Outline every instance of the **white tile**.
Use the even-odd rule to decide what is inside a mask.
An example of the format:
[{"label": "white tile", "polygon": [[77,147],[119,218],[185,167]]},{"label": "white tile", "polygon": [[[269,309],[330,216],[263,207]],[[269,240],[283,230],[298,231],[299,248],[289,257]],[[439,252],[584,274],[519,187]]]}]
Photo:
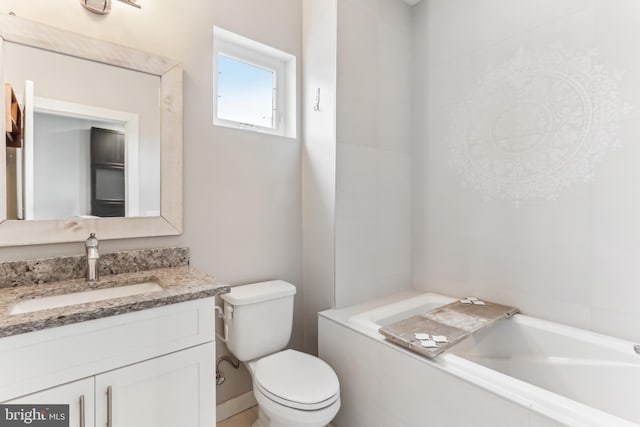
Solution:
[{"label": "white tile", "polygon": [[487,287],[511,290],[537,297],[588,305],[591,298],[591,224],[589,191],[584,191],[566,201],[531,203],[517,208],[508,202],[474,200],[472,211],[470,257],[470,275],[477,287]]},{"label": "white tile", "polygon": [[392,220],[384,223],[384,226],[380,226],[377,235],[380,240],[378,247],[379,259],[378,261],[382,270],[387,272],[387,274],[405,274],[408,278],[411,268],[411,219],[409,206],[406,206],[404,210],[408,215],[398,215],[399,220]]},{"label": "white tile", "polygon": [[562,427],[566,425],[564,424],[546,417],[542,415],[532,411],[530,413],[530,424],[528,424],[532,427]]},{"label": "white tile", "polygon": [[[615,14],[634,8],[629,1],[618,9],[606,2],[598,2],[601,8],[617,9],[600,17],[593,0],[543,1],[539,2],[490,0],[475,2],[454,0],[430,2],[415,9],[421,15],[413,21],[426,28],[418,29],[416,70],[425,75],[426,84],[418,85],[414,130],[423,156],[414,160],[414,190],[413,283],[424,288],[459,294],[470,289],[522,304],[532,314],[580,325],[589,325],[591,301],[596,292],[605,293],[607,278],[619,277],[620,289],[612,295],[600,297],[611,305],[616,303],[616,295],[623,295],[636,274],[626,259],[619,262],[599,262],[618,235],[618,242],[638,241],[632,219],[638,216],[634,209],[613,215],[627,206],[621,200],[612,205],[603,200],[615,200],[616,193],[631,194],[632,187],[602,185],[603,195],[592,193],[591,183],[577,182],[557,193],[557,200],[532,201],[517,209],[502,200],[486,200],[477,189],[468,189],[451,166],[450,143],[467,137],[470,126],[486,133],[494,131],[495,119],[510,102],[508,97],[490,104],[485,98],[474,110],[461,101],[474,99],[492,71],[499,71],[523,49],[526,56],[555,49],[559,61],[571,59],[571,55],[584,55],[596,46],[598,21],[610,44],[626,44],[635,18],[627,16],[618,32],[607,30],[606,26],[615,26]],[[629,126],[622,130],[631,142],[640,136],[638,121],[629,120]],[[606,159],[595,169],[596,177],[608,168],[636,171]],[[619,63],[631,69],[639,64],[619,49]],[[603,60],[604,65],[614,69],[614,60]],[[602,213],[593,207],[597,204],[610,210]],[[599,279],[592,284],[592,270]],[[635,172],[629,183],[638,181]],[[640,164],[627,157],[628,164]],[[617,225],[615,217],[626,219]],[[607,247],[607,234],[612,238]]]},{"label": "white tile", "polygon": [[412,160],[409,154],[383,150],[378,150],[377,155],[377,173],[375,185],[375,190],[378,194],[378,199],[381,204],[388,203],[394,204],[397,203],[409,203],[411,199]]},{"label": "white tile", "polygon": [[376,101],[376,95],[373,89],[377,87],[378,77],[377,69],[378,59],[378,32],[377,11],[371,11],[361,4],[351,1],[340,1],[338,5],[338,37],[337,56],[338,62],[337,75],[338,93],[354,93],[370,101]]},{"label": "white tile", "polygon": [[407,203],[411,200],[412,159],[410,154],[402,153],[350,144],[338,144],[337,151],[337,191],[354,192],[368,195],[378,203],[390,203],[394,202]]},{"label": "white tile", "polygon": [[378,104],[377,119],[375,123],[377,146],[386,150],[397,151],[407,153],[411,152],[412,141],[411,128],[411,120],[410,97],[400,97],[388,96],[390,97],[380,99],[380,103]]},{"label": "white tile", "polygon": [[340,382],[341,408],[335,420],[335,424],[341,426],[370,426],[386,427],[381,421],[385,409],[381,391],[381,377],[382,367],[379,343],[331,321],[320,320],[320,356],[335,370]]},{"label": "white tile", "polygon": [[217,427],[251,427],[252,423],[258,418],[258,408],[259,407],[255,406],[237,414],[221,422],[217,423]]},{"label": "white tile", "polygon": [[455,0],[443,1],[429,1],[422,9],[428,18],[424,25],[431,29],[428,35],[426,47],[429,53],[431,63],[436,64],[470,53],[469,41],[473,34],[469,29],[473,28],[474,22],[477,17],[473,1],[463,0]]},{"label": "white tile", "polygon": [[[617,0],[614,8],[609,0],[597,0],[597,13],[595,33],[596,43],[599,59],[613,69],[622,73],[621,85],[619,93],[624,100],[639,107],[638,102],[640,98],[640,59],[635,55],[630,55],[629,51],[633,49],[632,41],[640,37],[640,30],[637,25],[637,21],[640,15],[640,4],[633,0]],[[636,108],[635,115],[636,119],[640,113],[640,108]]]},{"label": "white tile", "polygon": [[638,261],[640,257],[640,249],[633,251],[612,247],[606,249],[602,248],[595,249],[592,282],[592,306],[623,313],[633,313],[639,311],[637,302],[640,298],[640,265]]},{"label": "white tile", "polygon": [[370,191],[346,191],[338,189],[336,193],[336,224],[340,223],[348,225],[343,231],[351,231],[354,227],[356,232],[363,230],[369,231],[369,227],[376,224],[376,218],[375,213],[378,207],[377,200],[374,193]]},{"label": "white tile", "polygon": [[383,415],[383,419],[382,421],[384,426],[403,427],[411,427],[411,425],[412,424],[406,423],[397,417],[391,414],[386,413]]},{"label": "white tile", "polygon": [[472,292],[475,295],[480,295],[487,300],[504,304],[519,308],[523,314],[562,324],[585,329],[589,329],[592,311],[589,305],[563,301],[554,299],[546,296],[540,296],[533,293],[527,293],[517,290],[509,289],[508,287],[490,286],[475,286]]},{"label": "white tile", "polygon": [[594,0],[544,0],[533,2],[526,0],[516,0],[507,2],[500,0],[471,1],[467,0],[439,0],[429,2],[427,25],[431,28],[431,37],[428,47],[433,63],[440,63],[467,55],[508,39],[527,34],[534,30],[556,22],[565,17],[593,7]]},{"label": "white tile", "polygon": [[[338,192],[338,202],[336,224],[336,301],[339,306],[363,302],[374,297],[409,288],[410,284],[411,258],[411,207],[408,203],[402,204],[378,204],[374,193],[350,193]],[[357,202],[360,198],[365,201]],[[358,206],[366,207],[361,210]]]},{"label": "white tile", "polygon": [[[423,80],[424,90],[416,92],[420,95],[420,100],[422,105],[426,105],[427,111],[436,110],[441,107],[461,102],[469,97],[472,83],[477,79],[477,71],[472,69],[472,59],[469,57],[463,57],[440,64],[429,66],[425,64],[419,64],[417,71],[416,79]],[[420,58],[415,61],[424,61]],[[427,120],[431,117],[427,116]]]},{"label": "white tile", "polygon": [[563,247],[545,244],[472,240],[469,270],[469,274],[477,287],[510,290],[543,299],[588,305],[591,299],[591,292],[589,280],[589,266],[590,261],[588,247],[583,254],[575,254],[572,247]]},{"label": "white tile", "polygon": [[[376,93],[378,119],[376,123],[379,147],[389,150],[408,152],[411,150],[411,125],[412,77],[413,73],[410,65],[412,61],[411,21],[406,8],[401,3],[382,0],[380,4],[396,6],[381,8],[390,15],[382,19],[378,28],[378,60],[377,65],[378,81],[376,87],[369,89]],[[399,17],[387,9],[400,9],[402,13]]]},{"label": "white tile", "polygon": [[336,130],[338,146],[346,144],[371,147],[378,147],[378,139],[377,128],[375,124],[378,120],[378,114],[375,100],[368,100],[363,97],[355,95],[350,95],[347,90],[341,90],[337,102]]},{"label": "white tile", "polygon": [[637,311],[634,313],[624,313],[619,311],[603,309],[596,306],[592,309],[591,329],[596,332],[611,336],[628,340],[638,343],[640,343],[640,330],[638,326],[640,323],[640,316]]},{"label": "white tile", "polygon": [[413,276],[412,280],[413,286],[419,289],[441,293],[445,295],[461,296],[470,294],[471,282],[469,275],[468,238],[444,234],[430,233],[426,235],[414,235],[413,254]]},{"label": "white tile", "polygon": [[378,60],[377,65],[381,79],[377,84],[391,92],[382,92],[387,95],[399,94],[406,98],[410,98],[412,82],[411,83],[412,70],[410,66],[412,51],[411,52],[412,43],[411,22],[410,18],[395,21],[386,19],[378,22],[378,35],[377,44]]},{"label": "white tile", "polygon": [[[379,1],[361,0],[344,0],[340,2],[353,8],[354,11],[362,12],[373,17],[377,17],[379,6]],[[355,16],[353,13],[351,17],[352,20]]]},{"label": "white tile", "polygon": [[410,287],[411,257],[411,158],[408,154],[348,144],[339,144],[338,151],[336,213],[336,264],[335,277],[337,306],[344,306],[365,301],[381,295],[386,295]]},{"label": "white tile", "polygon": [[[344,223],[337,218],[336,222],[335,273],[335,296],[336,306],[342,307],[372,299],[376,293],[375,286],[377,274],[373,267],[377,266],[378,256],[377,247],[379,243],[375,233],[375,222],[363,227],[363,223]],[[367,227],[372,231],[367,232]],[[355,230],[356,226],[360,229]]]},{"label": "white tile", "polygon": [[[500,424],[506,418],[513,425],[526,425],[528,418],[527,409],[509,402],[479,387],[470,384],[449,373],[426,364],[419,356],[413,357],[385,346],[383,350],[383,362],[385,366],[393,366],[393,369],[385,370],[383,374],[384,391],[387,414],[412,427],[420,427],[427,425],[446,427],[456,427],[470,425],[492,427]],[[425,423],[425,418],[417,415],[428,414],[429,424]]]},{"label": "white tile", "polygon": [[378,16],[379,20],[383,23],[388,22],[392,23],[398,26],[410,27],[412,19],[412,8],[404,2],[399,2],[395,0],[362,0],[371,3],[376,3]]},{"label": "white tile", "polygon": [[338,191],[353,192],[375,192],[375,185],[377,181],[378,167],[378,153],[376,149],[352,144],[345,144],[341,143],[337,145],[337,158],[336,185]]},{"label": "white tile", "polygon": [[640,176],[637,166],[640,159],[640,149],[635,142],[640,135],[640,130],[635,121],[628,121],[623,124],[622,133],[624,147],[612,155],[609,160],[599,171],[593,185],[593,275],[592,279],[593,295],[593,303],[595,307],[627,313],[634,313],[637,309],[633,301],[640,296],[640,289],[638,285],[640,278],[640,269],[637,260],[640,255],[640,226],[637,219],[640,214],[640,195],[637,190],[637,182]]}]

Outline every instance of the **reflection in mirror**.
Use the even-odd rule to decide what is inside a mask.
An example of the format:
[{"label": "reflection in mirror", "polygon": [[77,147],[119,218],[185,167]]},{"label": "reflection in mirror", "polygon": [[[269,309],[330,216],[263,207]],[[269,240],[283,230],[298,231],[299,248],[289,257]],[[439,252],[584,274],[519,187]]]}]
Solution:
[{"label": "reflection in mirror", "polygon": [[6,42],[4,46],[4,81],[12,86],[19,104],[23,110],[24,127],[20,146],[6,148],[7,203],[7,218],[28,220],[160,215],[160,114],[159,97],[160,77],[14,43]]},{"label": "reflection in mirror", "polygon": [[[18,103],[10,83],[5,84],[5,103],[0,103],[0,121],[5,129],[6,146],[22,150],[0,151],[0,190],[0,243],[1,247],[84,241],[89,233],[97,233],[103,240],[157,236],[181,235],[183,230],[183,67],[175,60],[11,16],[0,14],[0,62],[5,80],[13,79],[23,102],[27,99],[24,81],[34,81],[33,102],[26,102],[27,113],[32,114],[45,103],[54,104],[54,111],[60,105],[93,110],[86,118],[102,122],[97,128],[110,130],[105,124],[124,123],[125,160],[124,165],[124,184],[118,179],[112,181],[125,188],[125,217],[96,218],[76,217],[57,219],[26,220],[7,219],[7,193],[15,193],[13,206],[34,206],[23,195],[34,194],[34,173],[25,174],[24,165],[35,164],[35,159],[28,160],[36,143],[22,145],[19,122]],[[122,203],[121,192],[109,191],[105,194],[101,191],[99,197]],[[71,66],[45,60],[44,56],[63,58],[68,62],[79,61]],[[24,125],[25,136],[34,134],[34,117]],[[37,51],[43,60],[20,62],[30,55],[29,51]],[[7,173],[13,169],[14,180],[13,191],[7,187]],[[106,110],[119,116],[114,120],[106,120],[100,113]],[[138,177],[138,197],[133,195],[132,177]],[[145,151],[145,147],[159,142],[159,151]],[[55,74],[64,76],[47,84],[47,78]],[[133,135],[138,135],[138,148],[132,150]],[[149,115],[141,105],[153,106],[154,113]],[[147,187],[143,181],[149,178],[157,187]],[[27,46],[33,47],[18,55],[15,51]],[[131,212],[136,201],[139,207],[137,216]],[[9,62],[5,57],[8,50],[13,59]],[[130,152],[139,156],[135,160],[128,157]],[[159,215],[152,215],[157,209],[159,198]],[[24,72],[12,71],[16,66]],[[128,103],[123,106],[113,100]],[[77,215],[66,211],[63,215]],[[130,121],[132,115],[139,119]],[[97,64],[108,64],[105,68]],[[24,216],[24,208],[19,212]]]}]

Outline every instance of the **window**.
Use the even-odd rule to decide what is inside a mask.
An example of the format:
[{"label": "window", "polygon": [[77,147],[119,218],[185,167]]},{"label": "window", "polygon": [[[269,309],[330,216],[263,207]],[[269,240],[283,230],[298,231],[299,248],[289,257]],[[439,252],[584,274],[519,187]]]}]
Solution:
[{"label": "window", "polygon": [[296,64],[294,56],[214,26],[214,106],[213,125],[230,127],[296,138],[296,109],[295,90]]},{"label": "window", "polygon": [[276,84],[274,71],[262,68],[231,58],[219,52],[218,59],[218,95],[217,99],[218,115],[220,119],[273,129],[275,125],[275,96]]}]

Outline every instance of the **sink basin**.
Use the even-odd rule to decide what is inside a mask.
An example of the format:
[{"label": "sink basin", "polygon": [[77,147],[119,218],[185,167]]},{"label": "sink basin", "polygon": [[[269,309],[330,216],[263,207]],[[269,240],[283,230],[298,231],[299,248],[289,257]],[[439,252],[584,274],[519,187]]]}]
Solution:
[{"label": "sink basin", "polygon": [[163,290],[163,286],[153,280],[133,284],[92,290],[24,300],[16,303],[11,306],[9,313],[13,315],[80,304],[107,300]]}]

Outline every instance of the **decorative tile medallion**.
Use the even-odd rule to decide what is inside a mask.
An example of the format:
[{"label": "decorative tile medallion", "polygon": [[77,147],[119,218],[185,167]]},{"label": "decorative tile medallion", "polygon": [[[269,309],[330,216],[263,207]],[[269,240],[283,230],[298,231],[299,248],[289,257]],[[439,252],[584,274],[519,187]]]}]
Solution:
[{"label": "decorative tile medallion", "polygon": [[487,198],[508,200],[517,205],[528,200],[557,198],[561,191],[574,184],[592,179],[595,167],[610,152],[620,147],[619,131],[623,117],[629,110],[629,106],[622,102],[618,89],[623,72],[611,70],[600,61],[596,52],[570,52],[560,49],[550,49],[544,51],[530,52],[521,51],[511,60],[487,72],[475,87],[467,101],[459,106],[451,115],[449,129],[452,164],[465,185],[483,193]]}]

